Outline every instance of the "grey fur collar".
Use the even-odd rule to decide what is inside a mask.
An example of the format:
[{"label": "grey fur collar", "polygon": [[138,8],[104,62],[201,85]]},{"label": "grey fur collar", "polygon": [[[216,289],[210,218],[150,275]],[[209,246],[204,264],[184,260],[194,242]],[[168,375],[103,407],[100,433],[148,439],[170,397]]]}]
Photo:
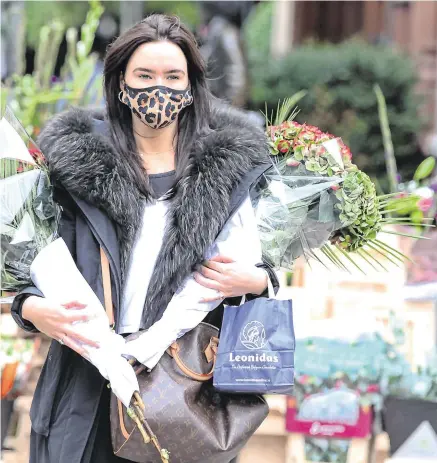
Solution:
[{"label": "grey fur collar", "polygon": [[[155,321],[159,319],[174,293],[196,265],[202,261],[205,251],[214,241],[229,216],[229,204],[232,193],[245,175],[257,166],[268,161],[267,142],[263,132],[247,121],[244,114],[228,107],[215,107],[213,111],[213,131],[198,140],[190,155],[190,165],[188,173],[180,183],[168,213],[168,222],[163,244],[149,288],[143,315],[143,328],[148,328]],[[102,119],[102,115],[83,110],[73,109],[52,119],[42,132],[38,140],[40,148],[48,159],[53,179],[61,184],[68,191],[106,212],[115,225],[119,240],[122,277],[123,282],[133,246],[142,222],[143,203],[137,188],[130,178],[125,159],[114,150],[106,136],[93,132],[94,123],[93,118]]]}]

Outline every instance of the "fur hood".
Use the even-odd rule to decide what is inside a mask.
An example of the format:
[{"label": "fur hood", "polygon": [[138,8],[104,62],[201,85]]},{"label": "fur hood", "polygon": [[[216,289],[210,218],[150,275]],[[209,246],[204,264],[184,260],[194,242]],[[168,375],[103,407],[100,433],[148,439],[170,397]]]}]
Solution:
[{"label": "fur hood", "polygon": [[[163,244],[149,288],[144,311],[143,328],[148,328],[155,321],[159,319],[174,293],[191,272],[194,266],[202,261],[205,252],[215,239],[229,217],[231,196],[248,173],[269,161],[267,141],[263,131],[247,121],[245,113],[226,106],[213,108],[213,131],[198,139],[189,156],[190,162],[186,174],[179,183],[168,213],[168,222]],[[104,211],[114,223],[119,241],[122,278],[123,284],[133,246],[142,222],[144,200],[129,174],[129,167],[125,159],[115,151],[108,138],[100,131],[95,130],[97,120],[103,121],[103,114],[80,109],[73,109],[52,118],[41,133],[37,143],[48,160],[53,181],[60,184],[69,192]]]}]

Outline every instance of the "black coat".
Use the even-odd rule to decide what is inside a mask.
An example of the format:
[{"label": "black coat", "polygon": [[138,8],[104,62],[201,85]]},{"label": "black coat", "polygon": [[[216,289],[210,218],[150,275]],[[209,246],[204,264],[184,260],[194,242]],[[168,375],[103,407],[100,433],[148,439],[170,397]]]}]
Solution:
[{"label": "black coat", "polygon": [[[103,303],[103,291],[99,247],[104,247],[110,262],[115,322],[118,329],[120,304],[129,257],[141,224],[143,202],[138,190],[131,180],[125,160],[113,149],[105,133],[106,123],[98,115],[80,110],[73,110],[53,118],[39,137],[39,145],[48,159],[56,197],[63,209],[60,232],[85,279]],[[190,156],[190,168],[177,190],[169,210],[168,226],[146,299],[145,311],[152,311],[157,307],[166,306],[176,290],[197,263],[201,262],[206,249],[213,243],[226,222],[269,166],[268,152],[264,133],[244,120],[244,114],[229,108],[215,108],[214,113],[214,131],[198,140]],[[50,462],[80,463],[84,449],[94,423],[102,390],[105,382],[95,367],[67,347],[53,340],[36,389],[31,410],[32,429],[37,435],[46,436],[50,453]],[[16,298],[12,308],[13,317],[21,327],[31,332],[36,328],[20,316],[23,300],[31,294],[41,295],[35,287],[24,289]],[[31,461],[45,461],[37,447],[31,447]],[[220,324],[221,308],[211,312],[208,320]]]}]

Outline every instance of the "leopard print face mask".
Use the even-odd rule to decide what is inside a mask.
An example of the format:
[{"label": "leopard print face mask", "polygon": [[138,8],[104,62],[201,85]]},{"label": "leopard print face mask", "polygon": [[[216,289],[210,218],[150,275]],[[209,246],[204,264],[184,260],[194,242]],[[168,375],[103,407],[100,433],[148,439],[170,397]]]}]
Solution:
[{"label": "leopard print face mask", "polygon": [[193,98],[190,87],[182,91],[163,86],[154,86],[141,89],[129,87],[124,81],[123,83],[124,91],[121,91],[119,97],[121,102],[127,105],[136,116],[145,124],[154,129],[160,129],[166,127],[171,124],[176,120],[179,113],[186,107],[192,104]]}]

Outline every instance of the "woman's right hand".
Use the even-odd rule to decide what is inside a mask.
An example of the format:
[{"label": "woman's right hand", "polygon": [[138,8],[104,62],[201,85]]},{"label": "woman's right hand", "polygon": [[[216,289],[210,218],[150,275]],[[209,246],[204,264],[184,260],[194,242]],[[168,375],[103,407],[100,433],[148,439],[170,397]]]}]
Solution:
[{"label": "woman's right hand", "polygon": [[87,358],[87,350],[76,341],[79,341],[89,346],[95,347],[99,347],[99,344],[93,340],[87,338],[76,331],[72,322],[87,321],[93,318],[93,314],[85,305],[75,301],[60,305],[54,302],[49,299],[36,296],[30,296],[24,302],[22,308],[22,317],[30,322],[41,332],[71,348],[83,357]]}]

